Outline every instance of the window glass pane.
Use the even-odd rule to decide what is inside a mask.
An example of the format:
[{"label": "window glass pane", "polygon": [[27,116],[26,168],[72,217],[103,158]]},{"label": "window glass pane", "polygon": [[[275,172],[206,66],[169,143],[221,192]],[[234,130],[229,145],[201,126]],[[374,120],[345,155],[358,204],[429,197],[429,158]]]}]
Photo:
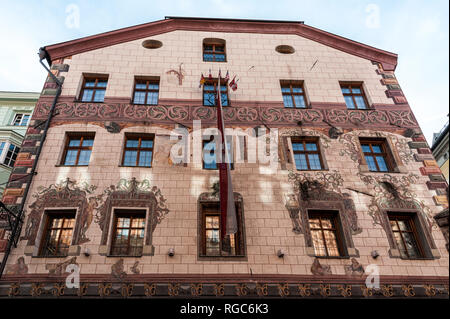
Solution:
[{"label": "window glass pane", "polygon": [[214,57],[214,55],[213,54],[205,53],[204,52],[203,58],[204,56],[204,61],[213,61]]},{"label": "window glass pane", "polygon": [[361,96],[355,96],[355,99],[358,109],[367,109],[367,106],[363,97]]},{"label": "window glass pane", "polygon": [[292,143],[293,149],[295,151],[304,151],[304,148],[303,143]]},{"label": "window glass pane", "polygon": [[220,254],[220,250],[219,243],[220,243],[219,236],[219,230],[206,230],[206,254],[209,255],[218,255]]},{"label": "window glass pane", "polygon": [[24,114],[21,124],[21,126],[27,126],[28,124],[29,118],[30,120],[30,115],[26,114],[25,116]]},{"label": "window glass pane", "polygon": [[301,95],[295,95],[294,98],[296,107],[299,108],[305,108],[306,106],[305,100],[303,96]]},{"label": "window glass pane", "polygon": [[136,83],[135,88],[138,89],[146,89],[147,87],[146,83]]},{"label": "window glass pane", "polygon": [[224,48],[225,47],[216,45],[215,50],[215,51],[220,52],[224,52]]},{"label": "window glass pane", "polygon": [[139,162],[139,166],[150,167],[151,167],[152,156],[152,152],[150,151],[141,151],[140,153]]},{"label": "window glass pane", "polygon": [[158,97],[159,93],[157,92],[148,92],[147,99],[147,104],[152,105],[157,105],[158,103]]},{"label": "window glass pane", "polygon": [[356,87],[352,87],[352,93],[356,94],[360,94],[361,93],[361,89]]},{"label": "window glass pane", "polygon": [[402,233],[405,241],[406,247],[406,249],[410,258],[416,258],[420,257],[419,249],[416,241],[412,233]]},{"label": "window glass pane", "polygon": [[300,87],[292,87],[293,92],[296,93],[302,93],[303,91],[304,90]]},{"label": "window glass pane", "polygon": [[398,220],[398,224],[400,228],[400,230],[404,231],[408,231],[410,230],[409,223],[408,221],[402,220]]},{"label": "window glass pane", "polygon": [[378,171],[377,166],[376,166],[374,158],[371,156],[365,156],[368,167],[369,165],[369,170],[372,171]]},{"label": "window glass pane", "polygon": [[0,157],[2,153],[5,145],[5,142],[1,142],[0,145]]},{"label": "window glass pane", "polygon": [[207,51],[212,51],[213,49],[213,45],[204,45],[204,50]]},{"label": "window glass pane", "polygon": [[93,146],[93,144],[94,140],[92,139],[84,139],[82,145],[84,147],[89,147]]},{"label": "window glass pane", "polygon": [[151,140],[141,140],[141,148],[152,148],[153,146],[153,141]]},{"label": "window glass pane", "polygon": [[330,219],[326,217],[322,217],[321,222],[322,228],[327,229],[332,229],[334,228],[333,223],[334,222]]},{"label": "window glass pane", "polygon": [[309,162],[311,171],[312,170],[321,170],[322,167],[321,166],[320,159],[318,154],[308,154]]},{"label": "window glass pane", "polygon": [[81,140],[81,138],[77,139],[70,139],[69,144],[70,147],[76,147],[80,146]]},{"label": "window glass pane", "polygon": [[313,228],[316,229],[320,229],[321,223],[320,224],[320,219],[316,218],[310,218],[309,220],[310,228],[313,229]]},{"label": "window glass pane", "polygon": [[216,146],[214,142],[204,143],[204,150],[203,154],[204,166],[205,169],[217,169],[216,159],[216,155],[215,152]]},{"label": "window glass pane", "polygon": [[81,150],[80,153],[78,164],[79,165],[88,165],[89,163],[91,152],[91,150]]},{"label": "window glass pane", "polygon": [[92,100],[93,92],[95,91],[86,89],[83,92],[82,101],[84,102],[88,102]]},{"label": "window glass pane", "polygon": [[204,105],[207,106],[214,106],[215,104],[215,94],[213,93],[204,93]]},{"label": "window glass pane", "polygon": [[341,88],[342,92],[342,93],[346,94],[350,94],[351,93],[349,88]]},{"label": "window glass pane", "polygon": [[219,62],[225,61],[225,55],[223,54],[215,54],[215,57],[216,61],[221,61]]},{"label": "window glass pane", "polygon": [[355,106],[353,100],[351,96],[345,96],[344,99],[345,97],[345,101],[348,109],[355,109]]},{"label": "window glass pane", "polygon": [[124,160],[124,166],[136,166],[137,156],[137,151],[125,151]]},{"label": "window glass pane", "polygon": [[220,102],[222,102],[222,106],[228,106],[228,97],[226,93],[225,94],[221,93],[221,97],[222,101]]},{"label": "window glass pane", "polygon": [[382,153],[382,150],[380,146],[378,145],[372,145],[372,149],[374,153]]},{"label": "window glass pane", "polygon": [[96,90],[95,92],[94,101],[97,102],[102,102],[104,101],[105,91],[106,90]]},{"label": "window glass pane", "polygon": [[65,160],[64,165],[75,165],[78,152],[77,150],[68,150],[66,156]]},{"label": "window glass pane", "polygon": [[395,220],[391,220],[390,223],[393,230],[393,231],[397,231],[399,230],[397,224]]},{"label": "window glass pane", "polygon": [[394,237],[398,247],[402,256],[402,257],[407,258],[406,250],[401,236],[400,232],[394,232]]},{"label": "window glass pane", "polygon": [[85,85],[85,87],[94,87],[95,85],[95,80],[86,80]]},{"label": "window glass pane", "polygon": [[335,231],[324,231],[324,234],[327,248],[329,257],[330,256],[340,256],[339,250],[338,247],[336,235],[334,232]]},{"label": "window glass pane", "polygon": [[386,162],[384,158],[380,156],[377,156],[376,159],[378,164],[379,170],[383,172],[387,172],[388,170],[388,168]]},{"label": "window glass pane", "polygon": [[126,143],[126,147],[131,148],[137,148],[139,144],[139,140],[137,139],[127,139]]},{"label": "window glass pane", "polygon": [[145,104],[145,94],[147,93],[139,91],[135,91],[134,96],[133,103],[136,104]]},{"label": "window glass pane", "polygon": [[363,152],[367,153],[371,153],[371,149],[369,145],[361,145],[362,147]]},{"label": "window glass pane", "polygon": [[317,145],[314,143],[306,143],[306,150],[309,151],[317,151]]},{"label": "window glass pane", "polygon": [[308,170],[307,162],[306,159],[306,155],[304,154],[294,154],[295,162],[296,164],[296,168],[299,170]]},{"label": "window glass pane", "polygon": [[97,83],[97,87],[106,88],[107,84],[107,80],[99,80]]},{"label": "window glass pane", "polygon": [[322,233],[321,231],[313,230],[312,229],[311,234],[313,242],[314,250],[316,256],[326,256],[326,251],[323,238]]},{"label": "window glass pane", "polygon": [[285,107],[292,108],[293,106],[292,96],[290,95],[283,95],[283,99],[284,105]]},{"label": "window glass pane", "polygon": [[290,88],[288,87],[282,87],[281,90],[283,93],[290,93]]}]

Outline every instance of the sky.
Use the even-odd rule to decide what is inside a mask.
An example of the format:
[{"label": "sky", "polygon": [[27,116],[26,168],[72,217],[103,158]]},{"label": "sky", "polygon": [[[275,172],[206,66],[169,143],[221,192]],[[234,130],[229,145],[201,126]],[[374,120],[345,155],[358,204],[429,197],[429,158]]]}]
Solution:
[{"label": "sky", "polygon": [[173,0],[120,1],[112,0],[44,0],[38,1],[0,0],[0,91],[32,91],[39,92],[42,88],[46,74],[38,60],[37,52],[40,47],[99,33],[162,19],[166,16],[181,16],[304,21],[308,25],[360,42],[399,54],[396,76],[428,141],[431,146],[433,133],[439,132],[448,120],[449,104],[449,0],[313,0]]}]

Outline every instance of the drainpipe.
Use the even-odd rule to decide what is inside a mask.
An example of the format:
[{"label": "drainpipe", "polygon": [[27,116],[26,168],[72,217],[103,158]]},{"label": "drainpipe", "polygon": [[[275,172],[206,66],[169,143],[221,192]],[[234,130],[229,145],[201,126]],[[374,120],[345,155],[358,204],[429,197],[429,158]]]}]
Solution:
[{"label": "drainpipe", "polygon": [[10,253],[13,245],[16,246],[16,238],[21,235],[16,233],[21,231],[21,227],[20,227],[23,222],[23,211],[27,197],[32,181],[33,177],[36,173],[36,169],[37,165],[42,149],[44,143],[46,138],[48,129],[52,118],[53,117],[57,101],[61,93],[62,87],[62,83],[49,69],[43,62],[44,58],[51,66],[51,60],[45,48],[40,48],[38,53],[39,57],[39,62],[53,79],[57,85],[57,91],[45,124],[44,130],[41,137],[40,142],[31,171],[29,174],[29,180],[24,191],[21,203],[18,209],[18,211],[13,228],[12,228],[9,241],[4,254],[2,262],[0,265],[0,280],[4,270]]}]

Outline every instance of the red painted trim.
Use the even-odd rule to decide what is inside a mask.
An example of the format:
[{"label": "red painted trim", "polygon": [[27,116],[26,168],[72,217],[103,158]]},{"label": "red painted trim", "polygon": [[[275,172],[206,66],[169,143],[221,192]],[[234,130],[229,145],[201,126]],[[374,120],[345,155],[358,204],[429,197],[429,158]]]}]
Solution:
[{"label": "red painted trim", "polygon": [[223,20],[212,20],[202,19],[200,20],[179,18],[162,20],[125,28],[69,41],[51,45],[45,47],[50,56],[52,61],[84,52],[93,50],[117,44],[153,36],[177,30],[240,33],[281,34],[294,34],[317,42],[347,53],[363,58],[381,63],[385,71],[395,70],[397,63],[397,54],[375,48],[313,27],[298,23],[282,23],[250,21],[236,21],[232,22]]}]

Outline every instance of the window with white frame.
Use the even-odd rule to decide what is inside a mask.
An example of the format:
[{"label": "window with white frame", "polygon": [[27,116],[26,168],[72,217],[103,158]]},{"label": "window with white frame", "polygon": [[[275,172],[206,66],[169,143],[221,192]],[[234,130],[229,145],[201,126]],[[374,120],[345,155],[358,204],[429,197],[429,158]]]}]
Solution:
[{"label": "window with white frame", "polygon": [[7,142],[0,142],[0,163],[10,167],[13,167],[18,154],[20,150],[21,149],[17,146],[11,143]]},{"label": "window with white frame", "polygon": [[31,114],[21,113],[17,113],[14,118],[12,125],[17,126],[27,126],[29,121],[31,117]]}]

